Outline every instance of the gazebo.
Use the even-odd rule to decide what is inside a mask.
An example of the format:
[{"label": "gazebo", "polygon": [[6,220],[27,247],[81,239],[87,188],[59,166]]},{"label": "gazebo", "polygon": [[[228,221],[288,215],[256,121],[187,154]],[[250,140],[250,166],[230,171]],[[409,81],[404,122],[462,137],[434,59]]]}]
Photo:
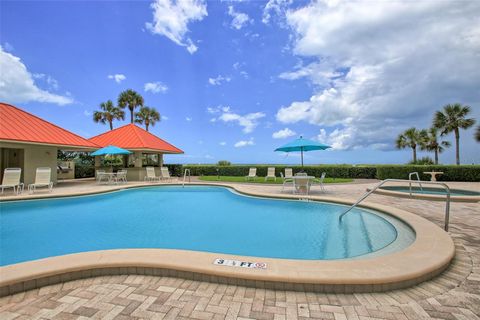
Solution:
[{"label": "gazebo", "polygon": [[[105,147],[109,145],[116,146],[131,151],[133,154],[124,156],[123,161],[124,166],[127,171],[127,179],[131,181],[140,181],[144,179],[146,171],[143,167],[150,166],[156,167],[156,174],[160,174],[160,168],[163,164],[163,154],[183,154],[182,150],[147,131],[133,124],[129,124],[88,139],[89,141],[101,147]],[[101,156],[95,156],[95,168],[109,170],[110,167],[101,167]]]}]

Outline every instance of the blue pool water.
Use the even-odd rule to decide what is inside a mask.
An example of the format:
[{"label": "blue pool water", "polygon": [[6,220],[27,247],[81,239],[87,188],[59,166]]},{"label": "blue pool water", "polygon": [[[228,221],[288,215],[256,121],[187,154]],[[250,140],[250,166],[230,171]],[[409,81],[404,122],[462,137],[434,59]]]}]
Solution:
[{"label": "blue pool water", "polygon": [[[439,195],[446,195],[446,191],[444,189],[436,188],[422,187],[424,188],[416,187],[412,186],[412,193],[426,194]],[[450,192],[451,196],[480,196],[480,192],[467,190],[455,189],[451,189]],[[379,188],[381,189],[393,191],[410,193],[410,188],[407,186],[386,186]]]},{"label": "blue pool water", "polygon": [[189,187],[164,186],[124,190],[107,194],[59,199],[23,201],[0,204],[0,266],[48,257],[95,250],[129,248],[169,248],[251,256],[296,259],[337,259],[359,256],[381,249],[393,242],[397,235],[395,227],[382,217],[367,210],[357,209],[345,216],[342,225],[338,221],[338,216],[345,210],[345,206],[329,203],[277,200],[242,196],[222,187],[193,186]]}]

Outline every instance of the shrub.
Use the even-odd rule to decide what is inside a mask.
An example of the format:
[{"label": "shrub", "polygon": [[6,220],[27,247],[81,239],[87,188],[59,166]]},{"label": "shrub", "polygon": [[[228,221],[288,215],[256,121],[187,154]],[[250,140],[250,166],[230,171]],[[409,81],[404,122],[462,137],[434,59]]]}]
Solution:
[{"label": "shrub", "polygon": [[377,168],[377,178],[382,180],[390,178],[393,179],[408,179],[408,174],[411,172],[418,172],[420,176],[421,180],[430,180],[430,176],[423,173],[424,172],[429,172],[433,171],[444,172],[444,175],[437,176],[437,180],[442,181],[457,181],[476,182],[480,181],[480,165],[379,165]]},{"label": "shrub", "polygon": [[75,178],[85,178],[94,177],[95,175],[95,167],[90,165],[85,165],[77,163],[75,166]]},{"label": "shrub", "polygon": [[230,166],[231,164],[231,162],[226,160],[222,160],[218,161],[217,165],[220,166]]},{"label": "shrub", "polygon": [[[459,166],[455,165],[359,165],[355,166],[349,165],[313,165],[311,166],[306,166],[302,169],[308,174],[318,177],[325,171],[327,177],[336,178],[371,179],[408,179],[409,172],[418,172],[422,180],[430,180],[430,176],[422,172],[437,171],[444,172],[444,174],[437,177],[439,181],[480,181],[480,165],[463,165]],[[228,166],[208,165],[180,165],[169,165],[171,172],[178,176],[183,175],[183,169],[190,169],[192,176],[201,176],[205,175],[212,176],[218,175],[225,176],[247,176],[250,167],[257,167],[257,177],[266,176],[268,167],[275,167],[277,177],[286,167],[292,168],[295,174],[302,170],[301,166],[279,165],[232,165]]]},{"label": "shrub", "polygon": [[[168,169],[170,173],[171,176],[176,176],[180,177],[183,176],[183,166],[180,164],[164,164]],[[192,176],[194,175],[192,174],[191,174]]]},{"label": "shrub", "polygon": [[419,159],[415,162],[413,160],[408,163],[408,165],[433,165],[434,163],[434,162],[430,157],[426,156]]},{"label": "shrub", "polygon": [[[234,165],[228,166],[206,165],[184,165],[183,168],[187,168],[191,170],[191,175],[194,176],[213,175],[230,176],[244,176],[248,175],[249,168],[253,167],[257,167],[257,176],[266,176],[268,167],[275,167],[276,175],[280,177],[280,172],[284,172],[284,168],[292,168],[295,174],[296,173],[302,170],[301,166],[279,165]],[[321,165],[319,166],[305,166],[303,169],[309,175],[320,176],[322,172],[326,172],[327,177],[338,178],[357,178],[374,179],[376,175],[376,166],[361,166],[339,165]]]}]

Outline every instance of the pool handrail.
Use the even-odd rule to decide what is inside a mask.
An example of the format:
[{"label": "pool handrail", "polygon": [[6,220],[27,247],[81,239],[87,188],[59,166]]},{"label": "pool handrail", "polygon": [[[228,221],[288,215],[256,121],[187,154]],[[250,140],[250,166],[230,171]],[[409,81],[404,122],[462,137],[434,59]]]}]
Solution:
[{"label": "pool handrail", "polygon": [[[385,179],[368,191],[359,199],[351,206],[344,212],[339,216],[339,221],[342,222],[343,215],[344,216],[375,191],[384,184],[388,182],[408,182],[411,180],[395,179]],[[434,181],[424,181],[423,184],[434,184],[443,186],[446,191],[446,207],[445,212],[444,231],[448,231],[449,226],[450,204],[451,193],[448,185],[442,182]]]},{"label": "pool handrail", "polygon": [[410,172],[409,175],[409,182],[410,180],[409,186],[410,196],[412,196],[412,187],[411,183],[412,179],[412,176],[416,176],[418,183],[420,187],[421,191],[423,191],[422,183],[419,181],[421,181],[419,176],[418,172]]},{"label": "pool handrail", "polygon": [[188,182],[191,183],[191,178],[190,169],[185,169],[184,172],[183,181],[182,185],[184,188],[185,184],[187,175],[188,175]]}]

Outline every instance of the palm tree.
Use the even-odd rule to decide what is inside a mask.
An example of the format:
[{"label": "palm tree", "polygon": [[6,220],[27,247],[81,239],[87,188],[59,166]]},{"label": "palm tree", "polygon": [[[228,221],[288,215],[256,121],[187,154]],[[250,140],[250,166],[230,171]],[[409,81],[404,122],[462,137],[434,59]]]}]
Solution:
[{"label": "palm tree", "polygon": [[100,123],[104,124],[108,122],[110,126],[110,130],[113,130],[113,120],[124,120],[125,112],[119,108],[120,107],[115,106],[111,100],[106,101],[108,102],[104,102],[100,104],[100,107],[101,111],[95,111],[93,115],[93,119],[96,123],[100,122]]},{"label": "palm tree", "polygon": [[423,145],[425,141],[427,133],[426,130],[418,130],[413,127],[408,129],[403,133],[399,135],[396,141],[396,147],[399,149],[403,149],[407,147],[411,147],[413,154],[413,162],[416,163],[417,161],[417,155],[416,150],[417,146]]},{"label": "palm tree", "polygon": [[433,127],[428,130],[426,137],[425,143],[421,145],[421,149],[424,150],[433,151],[435,154],[435,164],[438,164],[438,157],[439,153],[441,153],[447,148],[451,146],[451,143],[448,141],[438,141],[438,129],[434,127]]},{"label": "palm tree", "polygon": [[135,122],[141,124],[145,124],[146,131],[148,131],[149,125],[154,126],[156,122],[160,121],[161,117],[159,113],[155,108],[151,108],[146,106],[140,108],[139,112],[135,113]]},{"label": "palm tree", "polygon": [[119,107],[123,108],[128,107],[130,111],[131,115],[131,123],[134,123],[134,112],[135,108],[139,106],[143,106],[144,102],[143,98],[140,94],[135,91],[131,89],[128,89],[122,92],[121,92],[118,98],[118,103]]},{"label": "palm tree", "polygon": [[479,142],[480,142],[480,124],[478,127],[477,125],[475,136],[476,141]]},{"label": "palm tree", "polygon": [[460,161],[459,140],[460,138],[459,129],[467,129],[475,124],[475,120],[472,118],[466,118],[466,116],[470,111],[470,106],[464,106],[459,103],[452,104],[448,104],[444,106],[443,111],[436,111],[433,122],[433,126],[441,130],[441,136],[445,135],[453,131],[455,135],[456,151],[456,164],[459,165]]}]

